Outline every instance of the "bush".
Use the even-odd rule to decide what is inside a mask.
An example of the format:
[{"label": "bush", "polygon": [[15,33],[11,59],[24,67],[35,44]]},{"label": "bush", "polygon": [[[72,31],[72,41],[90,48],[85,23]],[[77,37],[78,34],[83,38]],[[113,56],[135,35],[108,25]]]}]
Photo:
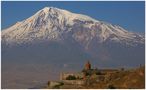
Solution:
[{"label": "bush", "polygon": [[70,75],[65,79],[68,80],[76,80],[76,77],[71,75]]},{"label": "bush", "polygon": [[122,68],[121,67],[121,71],[124,71],[126,69]]},{"label": "bush", "polygon": [[59,85],[56,85],[52,88],[55,89],[59,89],[60,87],[61,86],[65,84],[62,82],[61,81]]},{"label": "bush", "polygon": [[117,89],[112,85],[108,85],[108,89]]},{"label": "bush", "polygon": [[65,84],[62,82],[60,82],[61,87],[63,85]]},{"label": "bush", "polygon": [[60,87],[60,85],[57,85],[52,88],[54,89],[59,89]]},{"label": "bush", "polygon": [[47,83],[48,87],[50,85],[50,81],[48,81]]},{"label": "bush", "polygon": [[102,75],[100,71],[96,71],[96,75]]}]

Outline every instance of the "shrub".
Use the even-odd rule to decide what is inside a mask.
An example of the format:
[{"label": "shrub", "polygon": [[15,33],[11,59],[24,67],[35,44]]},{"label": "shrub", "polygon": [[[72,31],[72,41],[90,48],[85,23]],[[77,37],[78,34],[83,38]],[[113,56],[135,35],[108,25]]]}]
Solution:
[{"label": "shrub", "polygon": [[54,89],[59,89],[60,87],[60,85],[57,85],[52,88]]},{"label": "shrub", "polygon": [[110,84],[109,86],[108,84],[108,89],[116,89],[114,86]]},{"label": "shrub", "polygon": [[54,86],[53,85],[53,89],[59,89],[60,87],[61,86],[65,84],[63,82],[59,82],[59,84]]},{"label": "shrub", "polygon": [[60,82],[61,87],[63,85],[65,84],[62,82]]},{"label": "shrub", "polygon": [[50,81],[48,81],[47,83],[48,87],[50,85]]},{"label": "shrub", "polygon": [[101,75],[101,72],[100,71],[96,71],[96,75]]},{"label": "shrub", "polygon": [[126,69],[122,68],[121,67],[121,71],[124,71]]},{"label": "shrub", "polygon": [[70,75],[65,79],[68,80],[76,80],[76,77],[71,75]]}]

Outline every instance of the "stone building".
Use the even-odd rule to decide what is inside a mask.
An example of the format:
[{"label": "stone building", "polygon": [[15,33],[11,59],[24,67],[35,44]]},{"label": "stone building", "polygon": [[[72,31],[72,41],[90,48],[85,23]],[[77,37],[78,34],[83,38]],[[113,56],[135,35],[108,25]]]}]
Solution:
[{"label": "stone building", "polygon": [[86,62],[82,71],[77,73],[66,73],[62,72],[60,75],[60,79],[63,83],[67,84],[78,85],[83,85],[89,82],[89,80],[93,78],[96,82],[106,81],[110,78],[106,76],[109,76],[109,74],[115,73],[119,71],[116,69],[92,69],[91,66],[90,62],[88,60],[87,63]]},{"label": "stone building", "polygon": [[[65,79],[69,76],[73,76],[78,79],[83,79],[84,75],[84,73],[83,72],[73,73],[62,72],[60,75],[60,80],[67,80]],[[88,71],[96,71],[91,69],[91,65],[89,61],[87,61],[87,63],[85,65],[83,70]]]}]

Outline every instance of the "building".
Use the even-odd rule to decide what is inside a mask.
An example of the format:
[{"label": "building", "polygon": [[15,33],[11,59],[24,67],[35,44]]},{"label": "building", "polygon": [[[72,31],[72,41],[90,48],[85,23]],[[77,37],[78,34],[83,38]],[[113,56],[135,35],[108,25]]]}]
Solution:
[{"label": "building", "polygon": [[110,74],[118,72],[120,70],[114,69],[92,69],[91,66],[90,62],[88,60],[87,62],[84,66],[83,70],[81,72],[75,73],[66,73],[62,72],[60,75],[60,79],[63,83],[73,85],[84,85],[88,83],[89,81],[90,83],[90,79],[93,78],[95,78],[93,79],[97,81],[96,82],[106,81],[110,78],[109,76]]}]

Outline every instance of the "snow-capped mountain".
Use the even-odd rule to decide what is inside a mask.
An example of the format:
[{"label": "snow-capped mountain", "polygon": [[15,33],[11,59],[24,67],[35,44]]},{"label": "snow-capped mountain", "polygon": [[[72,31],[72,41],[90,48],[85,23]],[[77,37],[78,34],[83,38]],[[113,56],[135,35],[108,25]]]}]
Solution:
[{"label": "snow-capped mountain", "polygon": [[[24,88],[28,88],[28,86],[31,86],[36,83],[38,85],[41,81],[47,82],[50,80],[54,80],[58,79],[60,72],[81,71],[83,68],[84,63],[88,60],[92,63],[92,67],[99,68],[112,68],[117,67],[115,68],[128,67],[136,67],[141,64],[144,65],[145,61],[145,54],[144,35],[142,35],[128,31],[119,26],[97,20],[85,15],[77,14],[64,10],[52,7],[47,7],[37,12],[37,13],[25,20],[18,22],[14,25],[6,29],[1,31],[2,45],[2,59],[1,63],[2,67],[2,80],[5,86],[1,86],[8,88],[19,87],[23,88],[23,84],[21,87],[22,82],[24,84]],[[25,86],[26,82],[26,80],[28,85]]]},{"label": "snow-capped mountain", "polygon": [[15,43],[16,44],[30,43],[41,40],[52,41],[61,41],[65,40],[69,36],[77,42],[84,45],[83,46],[89,47],[88,46],[88,44],[92,42],[94,38],[95,40],[96,38],[96,42],[101,43],[108,41],[124,43],[125,44],[131,45],[135,45],[138,43],[143,43],[144,45],[144,36],[140,35],[135,33],[129,32],[121,27],[116,25],[112,25],[112,24],[96,20],[90,17],[85,15],[77,14],[64,10],[52,7],[45,7],[29,18],[20,22],[18,22],[14,25],[9,28],[2,30],[2,42],[4,42],[10,45]]},{"label": "snow-capped mountain", "polygon": [[[26,60],[36,60],[40,61],[42,59],[45,61],[54,62],[62,60],[60,63],[66,62],[71,63],[80,62],[83,60],[91,59],[94,62],[98,62],[98,65],[105,66],[119,66],[124,65],[129,66],[135,66],[140,63],[142,64],[144,61],[144,35],[142,35],[128,31],[119,26],[108,23],[102,21],[96,20],[86,15],[76,14],[65,10],[52,7],[45,7],[29,18],[20,22],[19,22],[12,26],[2,31],[2,54],[3,59],[10,60],[14,59],[14,61],[17,60],[25,61]],[[24,60],[22,60],[22,56]]]}]

